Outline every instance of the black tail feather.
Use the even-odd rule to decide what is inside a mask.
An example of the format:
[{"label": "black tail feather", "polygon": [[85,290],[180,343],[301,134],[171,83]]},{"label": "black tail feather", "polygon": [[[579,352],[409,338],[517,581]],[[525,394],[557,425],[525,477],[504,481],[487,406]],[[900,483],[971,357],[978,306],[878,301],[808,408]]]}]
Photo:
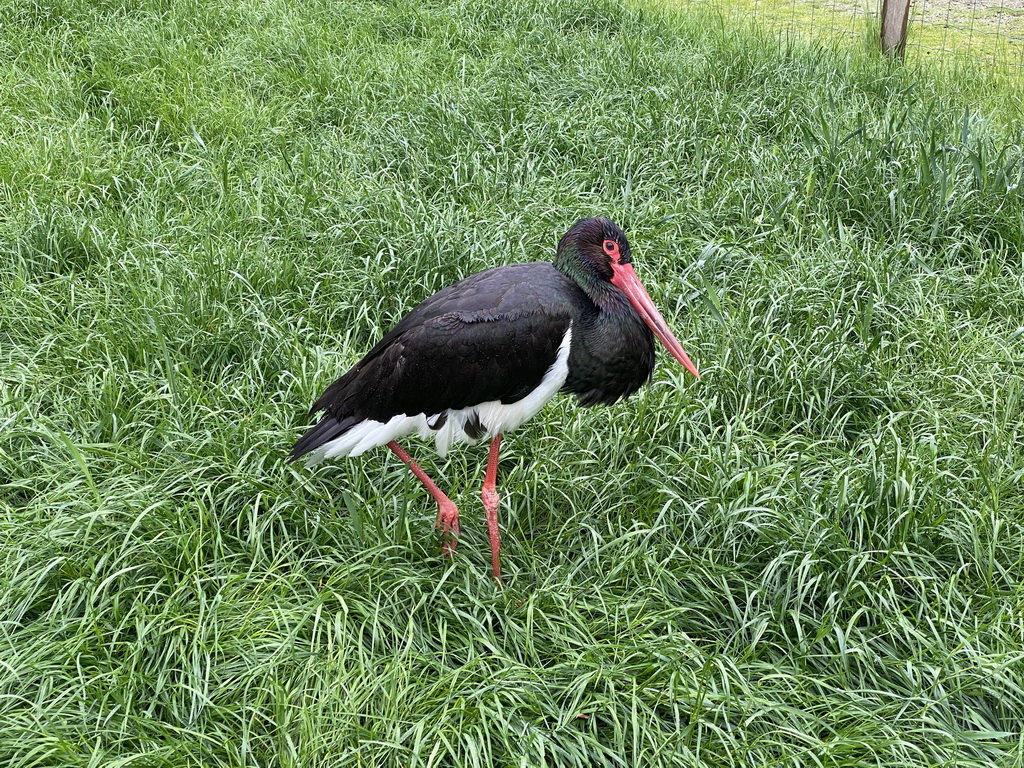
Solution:
[{"label": "black tail feather", "polygon": [[292,448],[289,462],[293,462],[328,442],[342,435],[354,426],[356,419],[348,418],[340,421],[331,415],[326,415],[305,434]]}]

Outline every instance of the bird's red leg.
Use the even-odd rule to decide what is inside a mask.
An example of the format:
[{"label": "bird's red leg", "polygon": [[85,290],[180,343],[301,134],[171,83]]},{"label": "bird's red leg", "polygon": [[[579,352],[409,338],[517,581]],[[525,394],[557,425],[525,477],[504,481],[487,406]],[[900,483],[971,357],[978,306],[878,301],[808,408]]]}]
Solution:
[{"label": "bird's red leg", "polygon": [[492,568],[494,577],[500,586],[501,579],[500,566],[500,534],[498,514],[499,498],[496,488],[496,480],[498,460],[502,434],[498,433],[491,442],[485,478],[481,494],[486,513],[492,556]]},{"label": "bird's red leg", "polygon": [[432,480],[411,458],[407,452],[394,440],[386,444],[411,470],[432,496],[438,505],[438,514],[436,528],[442,531],[443,538],[442,545],[442,553],[450,558],[455,550],[460,532],[459,523],[459,515],[457,507],[437,486]]}]

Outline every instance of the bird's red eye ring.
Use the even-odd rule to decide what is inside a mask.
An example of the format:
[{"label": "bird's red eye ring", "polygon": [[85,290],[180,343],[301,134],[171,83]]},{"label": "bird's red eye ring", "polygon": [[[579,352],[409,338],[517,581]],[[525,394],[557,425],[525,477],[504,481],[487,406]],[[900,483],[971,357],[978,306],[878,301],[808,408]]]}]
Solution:
[{"label": "bird's red eye ring", "polygon": [[603,249],[605,253],[616,261],[619,261],[619,247],[618,243],[612,240],[605,240],[603,244]]}]

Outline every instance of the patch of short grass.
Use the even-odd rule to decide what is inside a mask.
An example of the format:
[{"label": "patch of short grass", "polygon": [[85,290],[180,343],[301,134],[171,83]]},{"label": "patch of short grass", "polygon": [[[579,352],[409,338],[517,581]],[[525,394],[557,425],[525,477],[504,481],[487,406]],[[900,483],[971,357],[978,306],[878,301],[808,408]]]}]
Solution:
[{"label": "patch of short grass", "polygon": [[[7,7],[0,42],[0,396],[0,757],[8,766],[669,765],[988,766],[1020,763],[1024,701],[1022,666],[1024,251],[1021,136],[1015,124],[965,98],[973,84],[942,74],[726,28],[709,17],[604,2],[390,3],[102,3],[65,1]],[[494,588],[478,494],[484,454],[469,447],[440,462],[422,444],[409,447],[463,509],[465,536],[454,563],[440,560],[429,497],[385,450],[309,472],[284,463],[312,399],[409,308],[440,286],[492,265],[549,257],[558,236],[580,215],[609,214],[631,235],[640,274],[703,372],[698,384],[661,359],[651,388],[612,409],[581,410],[562,398],[509,438],[500,470],[507,587]]]}]

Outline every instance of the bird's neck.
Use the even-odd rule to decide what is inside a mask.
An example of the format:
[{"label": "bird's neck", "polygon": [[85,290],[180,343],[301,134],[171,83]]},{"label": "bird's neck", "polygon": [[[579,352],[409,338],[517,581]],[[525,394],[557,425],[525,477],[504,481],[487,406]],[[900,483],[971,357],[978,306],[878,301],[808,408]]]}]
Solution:
[{"label": "bird's neck", "polygon": [[598,308],[605,311],[613,311],[628,301],[622,291],[596,274],[593,268],[586,264],[578,251],[572,246],[567,246],[558,251],[553,263],[557,269],[576,283]]}]

